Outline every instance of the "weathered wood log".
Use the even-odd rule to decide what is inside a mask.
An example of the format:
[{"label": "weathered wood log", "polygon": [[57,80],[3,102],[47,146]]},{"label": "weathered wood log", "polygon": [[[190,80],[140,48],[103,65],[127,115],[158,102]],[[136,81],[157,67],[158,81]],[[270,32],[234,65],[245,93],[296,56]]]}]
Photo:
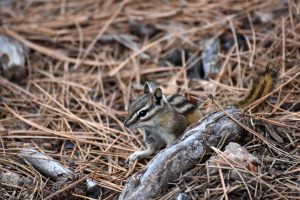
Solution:
[{"label": "weathered wood log", "polygon": [[67,176],[71,177],[75,177],[75,173],[61,164],[50,157],[32,148],[25,148],[20,151],[22,157],[28,162],[38,171],[47,177],[55,181],[57,181],[62,178]]},{"label": "weathered wood log", "polygon": [[[65,195],[69,195],[67,189],[63,188],[68,184],[72,186],[70,183],[71,180],[73,183],[75,178],[79,178],[79,174],[77,174],[73,171],[64,166],[57,161],[50,157],[30,147],[24,148],[20,151],[21,156],[35,168],[39,172],[45,176],[55,181],[55,183],[52,188],[53,193],[44,199],[50,199],[57,194],[61,197]],[[87,178],[85,182],[86,182],[86,187],[82,187],[83,183],[79,185],[80,182],[77,183],[76,186],[81,186],[77,188],[86,188],[86,193],[94,198],[98,198],[101,194],[101,190],[97,183],[89,178]],[[75,187],[68,187],[69,190]]]},{"label": "weathered wood log", "polygon": [[130,179],[123,190],[119,198],[121,200],[150,199],[159,194],[165,189],[169,181],[172,181],[178,178],[181,174],[186,172],[195,166],[207,153],[212,151],[210,147],[212,146],[217,147],[223,146],[232,141],[237,141],[240,139],[244,129],[231,119],[226,113],[240,122],[245,122],[246,118],[243,114],[243,110],[230,107],[225,108],[226,114],[222,111],[217,111],[210,114],[198,122],[187,129],[181,139],[172,146],[161,151],[151,160],[146,169],[138,172],[130,178]]}]

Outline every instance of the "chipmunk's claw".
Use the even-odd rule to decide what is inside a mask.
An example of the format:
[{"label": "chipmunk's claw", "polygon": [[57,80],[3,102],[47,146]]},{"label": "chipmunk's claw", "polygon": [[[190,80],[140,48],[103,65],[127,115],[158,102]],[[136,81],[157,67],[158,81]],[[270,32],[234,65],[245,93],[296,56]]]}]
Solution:
[{"label": "chipmunk's claw", "polygon": [[127,160],[126,159],[126,163],[131,164],[133,163],[140,158],[141,153],[142,152],[138,151],[136,152],[135,152],[129,156]]}]

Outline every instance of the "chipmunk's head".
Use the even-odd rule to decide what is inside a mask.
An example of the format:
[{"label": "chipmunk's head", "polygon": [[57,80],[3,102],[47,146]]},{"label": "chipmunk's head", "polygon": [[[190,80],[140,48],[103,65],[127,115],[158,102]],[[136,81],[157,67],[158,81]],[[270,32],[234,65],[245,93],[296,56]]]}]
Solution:
[{"label": "chipmunk's head", "polygon": [[163,96],[162,91],[160,88],[156,87],[150,82],[146,82],[144,86],[144,93],[143,95],[138,97],[137,99],[130,103],[128,111],[128,115],[124,123],[125,126],[131,128],[142,128],[158,126],[159,124],[160,115],[163,113],[164,108],[166,105],[166,101]]}]

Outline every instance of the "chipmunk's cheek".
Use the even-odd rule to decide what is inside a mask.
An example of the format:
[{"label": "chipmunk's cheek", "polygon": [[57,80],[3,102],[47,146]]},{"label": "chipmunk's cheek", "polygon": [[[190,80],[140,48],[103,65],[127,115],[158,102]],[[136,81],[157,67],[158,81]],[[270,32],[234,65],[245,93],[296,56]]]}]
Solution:
[{"label": "chipmunk's cheek", "polygon": [[145,122],[141,122],[139,123],[140,127],[152,127],[153,125],[153,123],[149,121],[143,121]]},{"label": "chipmunk's cheek", "polygon": [[130,127],[132,128],[129,128],[131,132],[135,133],[136,132],[138,131],[138,128],[134,127]]},{"label": "chipmunk's cheek", "polygon": [[136,129],[143,127],[140,123],[133,123],[135,124],[131,124],[128,128],[133,131],[136,131]]},{"label": "chipmunk's cheek", "polygon": [[133,124],[131,124],[128,128],[133,131],[134,131],[139,128],[143,128],[144,127],[143,124],[142,124],[138,122],[137,122]]}]

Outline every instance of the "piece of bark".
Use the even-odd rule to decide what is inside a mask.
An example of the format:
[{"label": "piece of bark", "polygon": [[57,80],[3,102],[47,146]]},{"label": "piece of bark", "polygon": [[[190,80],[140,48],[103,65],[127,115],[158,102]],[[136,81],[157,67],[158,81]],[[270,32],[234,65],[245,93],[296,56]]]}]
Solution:
[{"label": "piece of bark", "polygon": [[201,57],[203,66],[204,76],[206,78],[212,77],[216,77],[219,73],[221,69],[221,66],[219,58],[220,46],[220,42],[218,38],[211,38],[207,40],[206,39]]},{"label": "piece of bark", "polygon": [[29,178],[13,172],[2,172],[4,173],[0,174],[0,185],[3,184],[11,185],[16,186],[32,186],[33,180]]},{"label": "piece of bark", "polygon": [[173,199],[174,200],[192,200],[192,199],[188,194],[182,193],[180,193],[176,195]]},{"label": "piece of bark", "polygon": [[[239,144],[232,142],[230,142],[225,148],[225,150],[220,154],[213,156],[207,161],[206,166],[207,170],[210,175],[218,174],[219,172],[219,168],[220,168],[224,169],[224,171],[229,174],[229,178],[233,180],[241,180],[240,174],[245,179],[249,178],[249,173],[245,172],[238,173],[236,170],[239,169],[247,169],[252,172],[257,172],[259,164],[260,165],[261,165],[261,161],[257,157],[250,153],[248,151],[245,147],[243,147]],[[229,169],[225,170],[226,168],[230,168],[232,169]],[[235,167],[231,168],[231,166],[231,165]]]},{"label": "piece of bark", "polygon": [[[150,199],[159,194],[165,189],[169,181],[173,181],[179,177],[183,173],[194,167],[206,154],[212,151],[210,146],[218,147],[220,144],[225,145],[231,141],[238,141],[243,133],[243,128],[236,123],[222,111],[217,111],[208,115],[198,122],[187,129],[181,139],[172,146],[161,151],[152,159],[145,170],[137,172],[136,174],[132,176],[124,188],[119,198],[121,200]],[[225,111],[240,122],[245,122],[246,118],[243,114],[242,110],[231,107],[226,107]]]},{"label": "piece of bark", "polygon": [[5,35],[0,34],[0,73],[1,75],[9,80],[18,82],[19,81],[20,81],[25,77],[27,72],[25,64],[26,58],[28,55],[28,49],[24,47],[21,43]]}]

